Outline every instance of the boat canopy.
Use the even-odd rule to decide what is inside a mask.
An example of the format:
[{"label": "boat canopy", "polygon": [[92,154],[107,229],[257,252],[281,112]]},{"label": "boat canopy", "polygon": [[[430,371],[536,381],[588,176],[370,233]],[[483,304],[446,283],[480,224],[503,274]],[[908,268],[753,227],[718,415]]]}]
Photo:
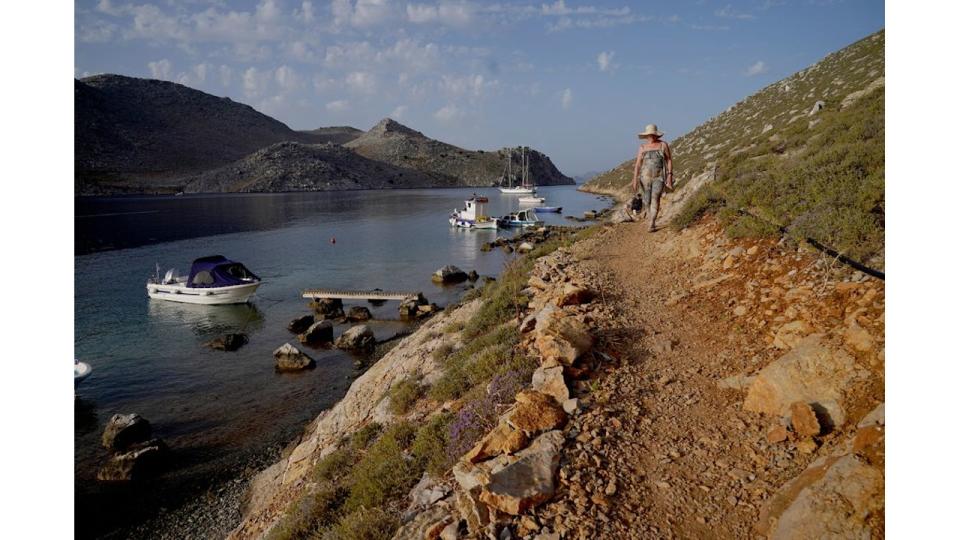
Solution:
[{"label": "boat canopy", "polygon": [[201,288],[222,287],[245,284],[255,281],[259,281],[259,277],[254,274],[242,264],[228,259],[219,255],[198,258],[193,262],[187,284],[187,288]]}]

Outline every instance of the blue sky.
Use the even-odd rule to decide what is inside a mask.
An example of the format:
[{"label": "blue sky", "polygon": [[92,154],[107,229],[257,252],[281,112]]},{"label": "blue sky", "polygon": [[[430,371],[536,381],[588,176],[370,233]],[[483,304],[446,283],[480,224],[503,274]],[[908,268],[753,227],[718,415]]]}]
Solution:
[{"label": "blue sky", "polygon": [[635,153],[636,134],[646,123],[657,123],[669,139],[677,137],[746,96],[813,63],[829,53],[884,27],[884,6],[881,0],[791,0],[658,2],[590,1],[515,2],[348,0],[270,0],[229,2],[214,0],[98,0],[77,2],[75,20],[75,77],[107,72],[170,80],[248,104],[296,129],[348,124],[365,130],[387,115],[430,136],[474,150],[526,144],[548,153],[565,174],[612,168]]}]

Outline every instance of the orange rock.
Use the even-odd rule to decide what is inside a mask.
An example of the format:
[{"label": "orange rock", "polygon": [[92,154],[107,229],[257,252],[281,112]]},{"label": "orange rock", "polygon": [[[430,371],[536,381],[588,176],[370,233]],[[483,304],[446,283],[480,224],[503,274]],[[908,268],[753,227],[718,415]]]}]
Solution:
[{"label": "orange rock", "polygon": [[766,438],[769,443],[773,444],[785,441],[788,437],[788,433],[785,427],[781,425],[776,425],[767,433]]},{"label": "orange rock", "polygon": [[791,419],[791,423],[795,432],[801,437],[810,437],[820,435],[821,427],[815,413],[809,403],[798,401],[790,404]]},{"label": "orange rock", "polygon": [[531,434],[554,429],[562,426],[567,421],[567,414],[557,402],[550,396],[533,390],[519,392],[516,397],[516,408],[508,415],[507,422],[516,429]]},{"label": "orange rock", "polygon": [[485,436],[464,456],[464,460],[476,463],[504,453],[511,454],[520,450],[528,444],[528,439],[525,433],[519,429],[515,429],[504,423],[499,424]]}]

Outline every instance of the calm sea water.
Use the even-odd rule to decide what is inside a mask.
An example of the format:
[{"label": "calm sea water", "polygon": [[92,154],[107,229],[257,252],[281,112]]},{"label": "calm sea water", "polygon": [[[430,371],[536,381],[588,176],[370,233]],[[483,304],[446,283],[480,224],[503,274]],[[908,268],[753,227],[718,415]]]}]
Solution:
[{"label": "calm sea water", "polygon": [[[204,485],[217,472],[241,466],[248,455],[293,438],[311,418],[340,399],[356,375],[352,356],[336,350],[309,349],[319,367],[299,374],[276,374],[271,352],[284,342],[297,340],[285,327],[291,318],[310,312],[298,292],[311,287],[423,291],[430,300],[444,306],[462,295],[465,285],[441,288],[430,281],[431,272],[447,263],[485,275],[498,275],[507,257],[500,251],[480,252],[480,245],[510,231],[467,231],[450,228],[446,216],[474,191],[491,197],[487,213],[498,216],[517,208],[516,195],[506,196],[495,190],[449,189],[317,193],[95,198],[77,199],[75,211],[75,356],[93,365],[94,372],[80,387],[75,409],[75,465],[78,535],[100,535],[123,523],[116,515],[120,504],[133,522],[168,502],[160,494]],[[243,262],[265,281],[250,305],[196,306],[147,299],[144,284],[157,265],[186,272],[194,258],[217,253]],[[111,414],[136,412],[148,419],[174,452],[173,464],[160,478],[138,487],[105,487],[95,483],[96,468],[107,456],[98,439]],[[563,206],[567,215],[604,207],[606,202],[568,186],[539,188],[549,205]],[[373,330],[381,340],[407,328],[398,318],[396,301],[377,307],[363,302],[374,314]],[[250,343],[233,354],[211,350],[203,345],[220,334],[241,331],[249,335]],[[541,214],[548,223],[570,224],[559,215]]]}]

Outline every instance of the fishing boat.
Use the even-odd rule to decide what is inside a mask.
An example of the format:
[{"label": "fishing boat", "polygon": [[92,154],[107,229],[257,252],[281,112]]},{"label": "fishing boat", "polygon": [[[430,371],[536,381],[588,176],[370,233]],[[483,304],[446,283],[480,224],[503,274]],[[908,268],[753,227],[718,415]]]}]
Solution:
[{"label": "fishing boat", "polygon": [[545,198],[537,196],[535,195],[530,195],[521,197],[517,200],[521,204],[541,204],[545,202]]},{"label": "fishing boat", "polygon": [[562,207],[544,206],[539,207],[535,207],[534,209],[536,213],[562,213]]},{"label": "fishing boat", "polygon": [[541,225],[543,222],[532,208],[527,208],[510,214],[502,217],[497,221],[501,227],[525,227]]},{"label": "fishing boat", "polygon": [[161,280],[158,265],[156,276],[147,281],[146,288],[150,298],[177,302],[208,305],[221,304],[237,304],[246,303],[261,283],[261,279],[239,262],[232,261],[220,255],[215,255],[196,259],[193,263],[188,276],[176,276],[176,270],[169,270]]},{"label": "fishing boat", "polygon": [[74,384],[76,390],[80,383],[92,373],[92,367],[88,364],[75,359],[74,370]]},{"label": "fishing boat", "polygon": [[521,151],[522,173],[520,186],[513,186],[512,163],[513,150],[511,149],[507,162],[506,175],[501,177],[501,185],[505,179],[510,184],[506,187],[501,186],[499,189],[502,193],[509,194],[533,194],[535,191],[533,184],[529,184],[528,171],[528,163],[526,155],[526,147],[522,147]]},{"label": "fishing boat", "polygon": [[486,215],[484,211],[484,206],[488,201],[487,197],[473,195],[471,198],[466,200],[464,208],[458,210],[454,210],[449,219],[450,224],[455,227],[471,229],[497,229],[497,220]]}]

